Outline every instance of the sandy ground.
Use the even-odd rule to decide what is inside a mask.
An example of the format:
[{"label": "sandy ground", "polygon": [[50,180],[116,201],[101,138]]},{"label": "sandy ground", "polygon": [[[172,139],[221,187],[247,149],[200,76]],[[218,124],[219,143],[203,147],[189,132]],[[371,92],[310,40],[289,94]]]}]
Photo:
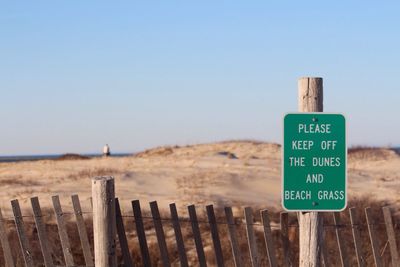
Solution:
[{"label": "sandy ground", "polygon": [[[51,195],[60,195],[64,210],[72,211],[70,198],[71,194],[79,194],[84,210],[90,210],[91,177],[102,175],[113,175],[116,180],[116,192],[120,200],[124,213],[131,213],[130,201],[136,199],[140,200],[144,209],[148,208],[147,202],[157,200],[161,210],[167,210],[169,203],[175,202],[181,211],[189,204],[214,204],[219,206],[230,205],[237,207],[250,206],[257,208],[274,206],[280,209],[281,171],[281,150],[279,145],[246,141],[240,142],[236,141],[183,147],[165,147],[149,150],[134,156],[118,158],[97,158],[85,160],[45,160],[32,162],[0,163],[0,206],[6,215],[10,215],[10,200],[18,198],[24,211],[30,209],[30,197],[38,196],[42,207],[52,207]],[[348,164],[348,197],[352,198],[366,195],[380,200],[384,199],[396,204],[400,204],[400,157],[393,151],[381,149],[374,151],[363,150],[349,155]]]}]

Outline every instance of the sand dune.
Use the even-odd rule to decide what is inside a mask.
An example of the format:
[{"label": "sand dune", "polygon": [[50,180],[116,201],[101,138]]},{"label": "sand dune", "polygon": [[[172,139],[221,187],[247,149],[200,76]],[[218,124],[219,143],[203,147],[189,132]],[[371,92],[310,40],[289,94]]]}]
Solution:
[{"label": "sand dune", "polygon": [[[212,203],[218,205],[249,206],[258,207],[275,206],[280,209],[281,165],[281,147],[276,144],[247,141],[226,142],[179,147],[161,147],[145,151],[129,157],[55,160],[45,160],[32,162],[0,163],[0,183],[3,188],[0,192],[1,208],[6,213],[10,212],[10,200],[17,198],[25,209],[30,207],[29,197],[39,196],[42,207],[51,207],[51,195],[59,194],[66,209],[71,209],[70,194],[79,194],[84,209],[89,209],[89,199],[91,192],[91,176],[111,175],[116,178],[116,194],[121,200],[122,208],[130,213],[130,200],[139,199],[144,203],[148,201],[157,200],[161,209],[166,209],[172,201],[180,208],[193,203],[202,205]],[[348,158],[348,166],[349,198],[367,195],[376,199],[399,203],[400,177],[400,156],[391,150],[383,149],[359,149],[351,152]]]}]

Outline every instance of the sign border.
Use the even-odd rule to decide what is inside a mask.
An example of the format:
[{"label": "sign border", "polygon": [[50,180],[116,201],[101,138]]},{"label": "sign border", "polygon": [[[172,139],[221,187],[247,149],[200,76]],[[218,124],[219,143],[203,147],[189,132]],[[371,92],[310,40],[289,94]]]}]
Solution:
[{"label": "sign border", "polygon": [[[281,161],[281,205],[284,210],[288,212],[342,212],[347,208],[348,204],[348,167],[348,151],[347,142],[348,138],[347,127],[347,120],[346,116],[342,113],[328,112],[286,112],[282,118],[283,125],[282,138]],[[344,118],[345,122],[345,204],[343,208],[339,210],[337,209],[328,210],[312,209],[311,210],[305,209],[287,209],[284,204],[284,155],[285,135],[285,131],[284,133],[285,127],[284,120],[287,115],[291,115],[293,114],[306,114],[329,115],[340,115]]]}]

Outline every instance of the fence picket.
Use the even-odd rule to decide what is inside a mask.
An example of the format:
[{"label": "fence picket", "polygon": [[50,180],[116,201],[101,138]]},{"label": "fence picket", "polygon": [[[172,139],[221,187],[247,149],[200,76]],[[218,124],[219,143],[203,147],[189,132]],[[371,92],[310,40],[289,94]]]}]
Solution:
[{"label": "fence picket", "polygon": [[169,206],[170,208],[171,218],[174,231],[177,245],[180,262],[180,266],[183,267],[189,267],[186,253],[183,239],[177,211],[175,203],[171,203]]},{"label": "fence picket", "polygon": [[170,266],[170,262],[169,258],[168,251],[165,239],[165,236],[159,211],[157,202],[156,201],[152,201],[151,203],[150,201],[150,206],[153,219],[153,221],[156,233],[157,239],[162,261],[164,267],[168,267]]},{"label": "fence picket", "polygon": [[340,213],[336,212],[332,212],[333,216],[335,227],[336,234],[339,251],[341,259],[341,263],[343,267],[348,267],[349,265],[347,253],[345,249],[344,239],[340,227],[341,229],[341,222]]},{"label": "fence picket", "polygon": [[61,206],[59,198],[59,196],[52,196],[53,207],[55,212],[59,235],[63,251],[64,258],[66,266],[75,266],[74,262],[71,248],[68,236],[64,215]]},{"label": "fence picket", "polygon": [[290,247],[290,243],[288,233],[289,222],[288,219],[288,213],[286,212],[281,212],[280,215],[280,227],[281,231],[280,234],[282,242],[283,256],[283,263],[285,267],[293,267],[292,258]]},{"label": "fence picket", "polygon": [[362,252],[362,244],[360,236],[360,226],[358,218],[356,215],[355,208],[353,207],[349,209],[350,218],[352,230],[354,243],[356,254],[357,262],[359,267],[364,267],[366,263]]},{"label": "fence picket", "polygon": [[328,259],[329,252],[327,246],[326,238],[326,234],[327,233],[323,232],[323,236],[322,251],[322,256],[321,254],[322,258],[324,267],[329,267],[331,266]]},{"label": "fence picket", "polygon": [[195,205],[189,205],[188,208],[189,216],[191,221],[192,229],[194,237],[195,244],[199,262],[200,267],[206,267],[207,265],[202,242],[201,235],[198,223],[197,216],[195,208]]},{"label": "fence picket", "polygon": [[151,262],[148,247],[144,228],[142,214],[139,200],[135,200],[133,201],[132,202],[132,207],[134,215],[137,234],[139,242],[141,253],[143,264],[143,266],[151,266]]},{"label": "fence picket", "polygon": [[33,267],[34,263],[32,255],[32,250],[28,239],[26,234],[25,227],[18,200],[11,200],[11,204],[13,212],[18,236],[25,264],[26,267]]},{"label": "fence picket", "polygon": [[3,218],[1,208],[0,210],[0,238],[3,251],[3,254],[5,259],[5,263],[7,267],[13,267],[15,266],[14,261],[11,250],[9,242],[5,225],[5,222]]},{"label": "fence picket", "polygon": [[215,216],[213,205],[209,205],[207,206],[206,207],[207,215],[210,226],[210,230],[211,232],[212,238],[215,254],[217,265],[219,267],[223,267],[224,265],[223,255],[219,235],[218,228]]},{"label": "fence picket", "polygon": [[272,234],[270,225],[270,221],[269,217],[268,210],[264,210],[262,211],[261,212],[261,217],[263,225],[264,231],[264,235],[267,251],[270,266],[273,267],[277,267],[277,262],[275,252],[275,246],[274,246]]},{"label": "fence picket", "polygon": [[240,249],[239,247],[239,243],[237,238],[237,234],[236,227],[233,215],[232,208],[230,207],[225,207],[225,216],[227,221],[229,234],[230,243],[231,243],[232,252],[234,260],[235,267],[244,267]]},{"label": "fence picket", "polygon": [[48,267],[54,266],[54,265],[51,254],[52,254],[50,248],[47,237],[46,229],[44,224],[42,220],[42,214],[38,197],[34,197],[32,198],[31,199],[31,204],[34,215],[35,224],[36,226],[39,240],[44,261],[45,266]]},{"label": "fence picket", "polygon": [[123,257],[124,265],[122,266],[129,267],[133,267],[134,265],[132,261],[129,249],[124,225],[122,216],[119,201],[117,197],[115,200],[116,224],[117,231],[118,237],[118,238],[122,253]]},{"label": "fence picket", "polygon": [[83,218],[82,213],[81,207],[78,195],[72,195],[71,198],[73,206],[77,226],[82,248],[85,261],[87,267],[93,267],[94,265],[93,258],[87,233],[85,223]]},{"label": "fence picket", "polygon": [[389,207],[383,207],[382,209],[383,211],[386,229],[390,248],[391,254],[392,263],[393,267],[400,267],[400,261],[398,253],[396,241],[391,212]]},{"label": "fence picket", "polygon": [[365,213],[367,221],[368,228],[371,242],[374,259],[376,267],[380,267],[383,266],[382,264],[380,255],[379,250],[379,246],[375,230],[374,221],[373,223],[371,213],[369,207],[367,208],[365,208]]},{"label": "fence picket", "polygon": [[254,222],[252,210],[250,207],[245,207],[244,210],[244,214],[246,225],[246,231],[248,240],[248,244],[251,258],[251,262],[253,267],[259,267],[260,265],[260,261],[259,257],[258,252],[256,237],[255,235],[253,226]]}]

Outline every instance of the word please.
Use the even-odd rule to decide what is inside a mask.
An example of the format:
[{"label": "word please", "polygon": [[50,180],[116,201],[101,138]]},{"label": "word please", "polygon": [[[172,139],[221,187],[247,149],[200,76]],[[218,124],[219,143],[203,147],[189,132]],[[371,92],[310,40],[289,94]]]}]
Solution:
[{"label": "word please", "polygon": [[298,133],[303,133],[307,134],[314,133],[323,133],[330,134],[331,132],[331,124],[299,124],[298,127]]}]

